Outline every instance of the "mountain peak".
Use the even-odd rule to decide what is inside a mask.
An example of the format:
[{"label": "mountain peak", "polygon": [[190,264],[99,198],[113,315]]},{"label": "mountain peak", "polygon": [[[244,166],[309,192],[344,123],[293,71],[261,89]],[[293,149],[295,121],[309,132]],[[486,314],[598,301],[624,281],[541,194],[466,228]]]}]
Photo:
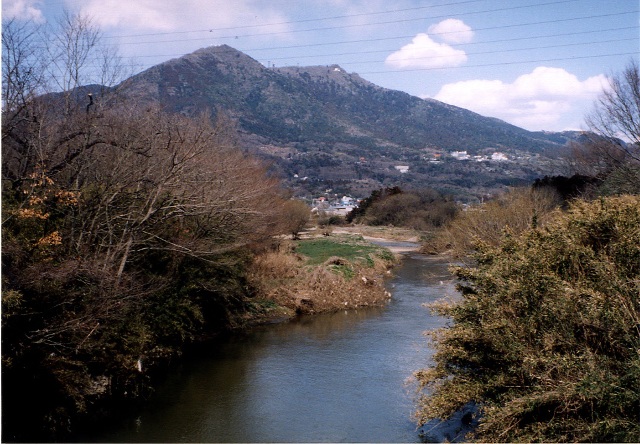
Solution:
[{"label": "mountain peak", "polygon": [[209,62],[215,59],[217,62],[229,65],[246,65],[261,69],[265,67],[254,59],[242,52],[228,45],[225,44],[221,45],[213,45],[199,49],[176,60],[183,60],[199,62],[204,61]]},{"label": "mountain peak", "polygon": [[[348,183],[354,189],[409,178],[421,186],[434,184],[432,176],[443,178],[440,169],[465,168],[465,179],[453,179],[447,184],[455,190],[487,183],[494,174],[491,165],[476,163],[470,166],[429,162],[454,151],[466,150],[479,156],[499,152],[522,158],[564,146],[564,139],[555,139],[541,133],[532,133],[501,121],[431,99],[424,99],[378,86],[335,64],[320,66],[265,67],[255,59],[227,45],[205,47],[185,56],[153,67],[129,79],[122,87],[139,102],[158,102],[168,111],[188,115],[196,115],[204,110],[221,111],[236,120],[243,144],[277,162],[283,172],[317,178],[319,184],[324,180]],[[534,173],[530,167],[514,163],[508,176],[500,177],[492,186],[531,178]],[[396,165],[411,165],[410,172],[402,176],[396,176]],[[474,168],[486,167],[476,181],[468,178]]]}]

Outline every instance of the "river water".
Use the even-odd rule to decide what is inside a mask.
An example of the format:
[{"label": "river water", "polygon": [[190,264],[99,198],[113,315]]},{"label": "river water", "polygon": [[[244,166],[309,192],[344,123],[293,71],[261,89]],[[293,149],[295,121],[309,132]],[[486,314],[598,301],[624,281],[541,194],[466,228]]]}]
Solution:
[{"label": "river water", "polygon": [[259,327],[245,334],[226,339],[194,359],[189,359],[174,371],[148,402],[148,406],[135,417],[90,440],[117,442],[419,442],[419,436],[411,417],[414,406],[415,387],[408,382],[413,372],[428,365],[431,353],[423,332],[443,325],[446,320],[431,315],[423,305],[455,292],[445,260],[411,253],[406,255],[402,265],[394,270],[394,277],[386,283],[393,299],[384,307],[304,317],[290,322]]}]

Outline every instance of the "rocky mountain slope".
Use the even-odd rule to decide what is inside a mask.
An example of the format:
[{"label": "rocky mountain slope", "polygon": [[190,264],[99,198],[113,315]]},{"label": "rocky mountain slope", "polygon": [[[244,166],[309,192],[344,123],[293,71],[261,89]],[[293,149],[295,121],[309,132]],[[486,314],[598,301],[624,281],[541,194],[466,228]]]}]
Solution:
[{"label": "rocky mountain slope", "polygon": [[[379,87],[336,65],[328,66],[268,68],[241,52],[224,45],[201,49],[185,56],[157,65],[126,80],[118,88],[140,101],[159,103],[171,112],[194,116],[208,109],[214,114],[223,112],[237,122],[245,146],[275,161],[275,168],[294,185],[311,192],[318,192],[326,188],[336,188],[337,192],[366,193],[376,187],[397,184],[414,187],[431,186],[460,195],[467,193],[477,194],[506,184],[529,181],[549,169],[546,156],[562,148],[571,135],[536,133],[435,100],[425,100],[408,94]],[[473,165],[448,157],[453,151],[467,151],[472,160],[490,159]],[[505,154],[500,165],[490,165],[491,155],[497,152]]]}]

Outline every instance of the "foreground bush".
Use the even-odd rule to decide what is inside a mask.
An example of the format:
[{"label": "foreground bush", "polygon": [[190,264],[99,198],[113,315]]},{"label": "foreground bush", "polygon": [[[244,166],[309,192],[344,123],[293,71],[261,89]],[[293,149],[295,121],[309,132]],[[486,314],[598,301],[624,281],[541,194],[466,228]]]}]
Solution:
[{"label": "foreground bush", "polygon": [[446,418],[470,402],[477,402],[480,424],[473,438],[482,441],[639,441],[640,434],[640,198],[627,196],[592,202],[576,201],[567,212],[541,229],[529,229],[521,236],[507,236],[498,247],[483,245],[477,251],[475,268],[456,268],[455,273],[461,280],[462,301],[437,304],[435,311],[452,318],[452,325],[434,332],[435,367],[416,373],[422,392],[416,417],[422,423],[437,418]]}]

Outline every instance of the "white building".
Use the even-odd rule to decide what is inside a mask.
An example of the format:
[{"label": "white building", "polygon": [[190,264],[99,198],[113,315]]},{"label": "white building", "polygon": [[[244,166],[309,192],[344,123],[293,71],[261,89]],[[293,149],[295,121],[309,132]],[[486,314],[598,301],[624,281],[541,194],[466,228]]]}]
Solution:
[{"label": "white building", "polygon": [[470,155],[466,152],[468,151],[453,151],[451,154],[452,157],[458,160],[466,160],[470,159]]}]

